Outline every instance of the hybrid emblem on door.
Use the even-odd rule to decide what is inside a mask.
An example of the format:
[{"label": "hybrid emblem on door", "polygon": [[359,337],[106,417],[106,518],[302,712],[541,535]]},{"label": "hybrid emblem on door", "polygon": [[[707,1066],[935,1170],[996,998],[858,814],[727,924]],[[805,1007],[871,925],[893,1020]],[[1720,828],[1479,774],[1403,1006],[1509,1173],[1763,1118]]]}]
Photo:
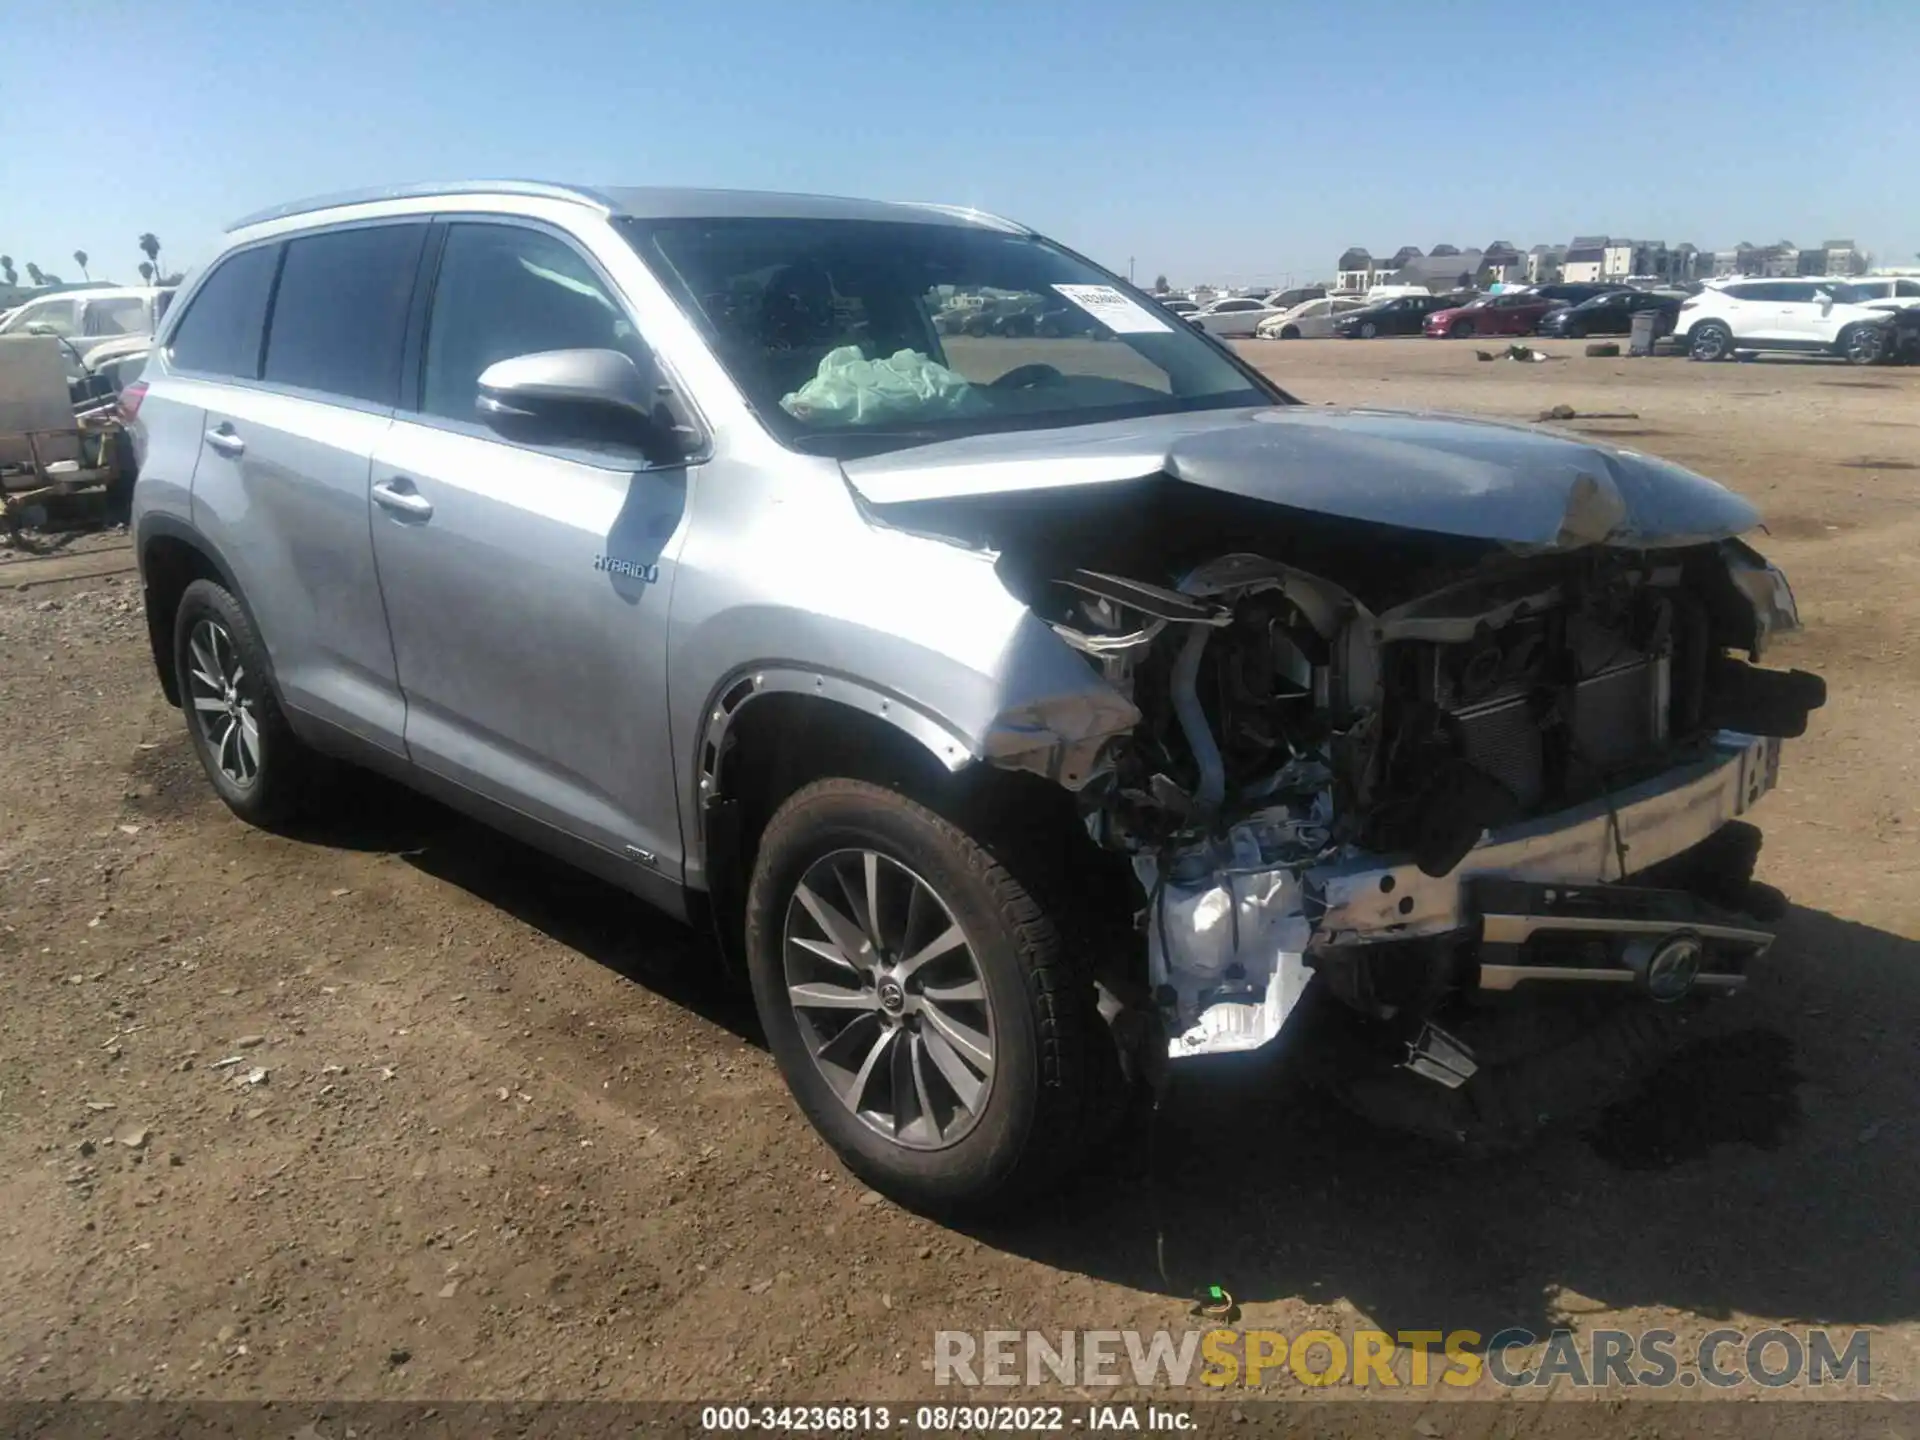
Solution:
[{"label": "hybrid emblem on door", "polygon": [[593,569],[638,579],[644,583],[652,584],[658,580],[658,564],[632,561],[604,555],[596,555]]}]

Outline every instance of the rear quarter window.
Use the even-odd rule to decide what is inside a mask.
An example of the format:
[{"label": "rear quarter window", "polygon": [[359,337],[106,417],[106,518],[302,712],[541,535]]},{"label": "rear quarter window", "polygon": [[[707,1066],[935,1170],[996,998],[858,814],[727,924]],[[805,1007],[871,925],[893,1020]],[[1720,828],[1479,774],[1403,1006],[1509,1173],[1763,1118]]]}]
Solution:
[{"label": "rear quarter window", "polygon": [[407,314],[426,225],[409,224],[366,227],[322,233],[289,241],[274,299],[263,376],[271,382],[389,406],[397,401]]},{"label": "rear quarter window", "polygon": [[220,262],[195,293],[169,341],[168,351],[172,363],[181,369],[222,376],[257,379],[267,305],[280,250],[279,245],[264,245],[236,252]]}]

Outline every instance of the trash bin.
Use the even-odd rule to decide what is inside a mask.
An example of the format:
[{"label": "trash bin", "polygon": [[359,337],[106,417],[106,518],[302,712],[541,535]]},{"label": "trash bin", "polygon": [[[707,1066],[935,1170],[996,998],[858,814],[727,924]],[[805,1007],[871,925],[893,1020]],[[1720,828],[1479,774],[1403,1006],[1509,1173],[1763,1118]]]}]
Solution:
[{"label": "trash bin", "polygon": [[1657,329],[1661,314],[1658,309],[1649,308],[1634,312],[1632,317],[1628,352],[1631,357],[1653,356]]}]

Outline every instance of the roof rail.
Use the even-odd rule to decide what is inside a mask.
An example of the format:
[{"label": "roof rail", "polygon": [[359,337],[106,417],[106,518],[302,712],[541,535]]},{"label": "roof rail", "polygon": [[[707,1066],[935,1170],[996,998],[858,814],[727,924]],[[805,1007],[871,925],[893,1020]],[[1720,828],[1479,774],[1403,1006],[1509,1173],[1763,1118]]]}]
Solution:
[{"label": "roof rail", "polygon": [[594,206],[611,215],[615,207],[601,194],[587,188],[524,180],[483,181],[429,182],[382,186],[307,198],[264,209],[236,220],[226,227],[226,233],[274,220],[349,205],[402,199],[483,194],[495,194],[564,200]]},{"label": "roof rail", "polygon": [[900,202],[913,205],[917,208],[929,210],[995,227],[1010,233],[1031,235],[1035,233],[1026,225],[996,214],[965,205],[929,202]]}]

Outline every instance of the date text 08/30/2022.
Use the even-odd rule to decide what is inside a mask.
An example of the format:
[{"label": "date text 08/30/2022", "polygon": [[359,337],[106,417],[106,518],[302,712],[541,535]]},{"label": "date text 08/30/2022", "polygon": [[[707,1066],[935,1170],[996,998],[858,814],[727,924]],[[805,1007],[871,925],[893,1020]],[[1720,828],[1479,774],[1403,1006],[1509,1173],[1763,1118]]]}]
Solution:
[{"label": "date text 08/30/2022", "polygon": [[764,1431],[794,1433],[903,1431],[925,1433],[966,1432],[1002,1432],[1020,1434],[1048,1431],[1129,1431],[1184,1432],[1196,1428],[1191,1411],[1178,1406],[1121,1404],[949,1405],[888,1406],[851,1405],[707,1406],[700,1413],[701,1429],[716,1432]]}]

